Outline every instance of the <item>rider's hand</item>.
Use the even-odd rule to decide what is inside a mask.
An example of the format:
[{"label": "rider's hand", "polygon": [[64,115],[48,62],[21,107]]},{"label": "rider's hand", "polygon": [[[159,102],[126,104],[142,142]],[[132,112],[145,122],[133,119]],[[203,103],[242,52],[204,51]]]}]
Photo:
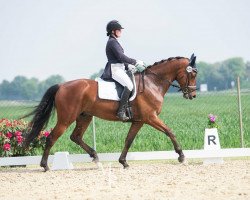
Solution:
[{"label": "rider's hand", "polygon": [[137,71],[141,72],[145,70],[147,66],[143,61],[137,60],[135,66],[137,70]]},{"label": "rider's hand", "polygon": [[128,66],[128,70],[129,70],[133,73],[135,73],[137,70],[135,65],[133,65],[129,64]]},{"label": "rider's hand", "polygon": [[136,63],[136,67],[137,71],[141,72],[145,70],[145,67],[143,65],[137,64]]}]

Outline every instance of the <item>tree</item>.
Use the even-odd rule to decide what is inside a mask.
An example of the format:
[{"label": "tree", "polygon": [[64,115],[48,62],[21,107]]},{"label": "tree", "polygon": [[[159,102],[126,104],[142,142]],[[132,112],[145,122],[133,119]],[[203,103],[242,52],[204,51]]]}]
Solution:
[{"label": "tree", "polygon": [[27,80],[27,78],[23,76],[16,76],[12,82],[10,84],[9,98],[17,100],[20,100],[25,99],[23,94],[24,88],[24,84]]},{"label": "tree", "polygon": [[212,65],[208,63],[204,62],[199,62],[198,64],[197,62],[198,70],[198,76],[197,80],[199,84],[202,84],[207,83],[207,73],[209,73],[212,69],[211,70],[212,66]]},{"label": "tree", "polygon": [[22,93],[23,98],[29,100],[33,100],[37,99],[38,91],[39,80],[35,78],[30,78],[32,79],[29,79],[25,82],[23,84],[23,88],[22,92],[23,94]]},{"label": "tree", "polygon": [[3,81],[0,86],[0,99],[8,99],[8,97],[10,93],[10,82],[6,80],[3,80]]},{"label": "tree", "polygon": [[52,85],[64,82],[64,78],[58,75],[52,75],[44,81],[40,82],[39,81],[38,79],[34,78],[29,79],[23,76],[16,76],[12,82],[9,82],[5,80],[0,84],[0,99],[11,100],[40,100],[45,91]]},{"label": "tree", "polygon": [[249,81],[250,77],[250,61],[247,61],[246,64],[246,71],[245,75],[246,79],[248,79]]},{"label": "tree", "polygon": [[198,88],[200,84],[207,84],[208,88],[208,90],[217,90],[221,88],[221,81],[223,78],[218,70],[219,68],[219,64],[217,63],[212,64],[204,62],[199,62],[198,64],[197,62],[198,69],[197,84]]},{"label": "tree", "polygon": [[208,85],[208,90],[215,90],[213,89],[219,90],[230,89],[231,87],[231,82],[235,80],[237,76],[243,77],[246,73],[246,65],[243,60],[242,58],[237,57],[235,58],[231,58],[224,61],[211,64],[203,62],[200,62],[197,64],[199,72],[198,71],[197,85],[199,85],[203,83],[207,83]]},{"label": "tree", "polygon": [[241,78],[241,86],[242,88],[246,88],[249,89],[250,87],[250,63],[248,60],[246,63],[246,72],[244,78]]},{"label": "tree", "polygon": [[221,63],[220,69],[220,73],[223,74],[224,80],[224,85],[225,83],[224,89],[228,89],[231,88],[231,82],[237,80],[235,79],[239,76],[242,77],[245,75],[246,71],[246,66],[242,58],[237,57],[235,58],[231,58],[226,60]]},{"label": "tree", "polygon": [[65,82],[65,80],[62,76],[58,75],[53,75],[49,77],[45,80],[40,82],[38,86],[38,91],[37,98],[39,98],[40,99],[47,89],[52,86],[56,84],[59,84]]}]

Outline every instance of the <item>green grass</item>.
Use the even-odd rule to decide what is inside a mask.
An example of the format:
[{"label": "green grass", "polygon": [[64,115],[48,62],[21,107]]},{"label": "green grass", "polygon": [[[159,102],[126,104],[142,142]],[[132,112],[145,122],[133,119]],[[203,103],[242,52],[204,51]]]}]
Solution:
[{"label": "green grass", "polygon": [[[197,95],[197,98],[191,101],[181,97],[181,94],[167,94],[165,100],[163,108],[160,117],[174,132],[183,149],[199,149],[203,148],[204,138],[204,131],[207,126],[208,119],[207,118],[208,114],[212,113],[218,116],[219,132],[220,141],[222,148],[236,148],[240,147],[240,140],[239,117],[236,91],[230,91],[226,92],[206,93],[201,93]],[[100,152],[119,152],[122,150],[130,125],[129,123],[111,122],[95,118],[97,151]],[[144,151],[167,150],[172,150],[173,146],[169,138],[168,138],[162,133],[145,124],[138,134],[130,150],[131,151]],[[30,103],[28,107],[23,104],[12,102],[0,102],[0,118],[10,118],[15,119],[26,113],[31,109]],[[242,103],[244,138],[245,147],[250,147],[250,95],[247,91],[241,95]],[[85,153],[82,149],[72,142],[69,137],[74,128],[74,123],[67,130],[65,134],[59,139],[53,148],[51,153],[58,151],[68,151],[71,153]],[[91,123],[84,135],[85,142],[93,147],[92,125]],[[54,126],[56,119],[56,115],[50,119],[49,128]]]}]

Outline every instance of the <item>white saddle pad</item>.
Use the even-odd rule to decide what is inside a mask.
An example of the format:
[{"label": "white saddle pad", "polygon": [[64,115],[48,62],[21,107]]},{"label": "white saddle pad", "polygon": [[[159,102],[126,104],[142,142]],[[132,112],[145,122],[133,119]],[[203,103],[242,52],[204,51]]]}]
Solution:
[{"label": "white saddle pad", "polygon": [[[115,82],[110,82],[102,80],[104,79],[98,78],[96,79],[95,79],[98,83],[98,95],[100,99],[104,99],[111,100],[119,101],[120,99],[117,93],[116,86]],[[135,78],[133,77],[134,80],[133,81],[135,86],[133,94],[130,98],[129,101],[133,101],[135,99],[137,91],[136,90]]]}]

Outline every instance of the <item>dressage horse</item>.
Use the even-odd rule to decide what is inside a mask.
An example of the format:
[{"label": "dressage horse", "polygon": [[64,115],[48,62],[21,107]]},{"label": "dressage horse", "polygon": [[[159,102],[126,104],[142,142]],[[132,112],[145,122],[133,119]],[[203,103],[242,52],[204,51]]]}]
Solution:
[{"label": "dressage horse", "polygon": [[[45,148],[40,165],[45,171],[49,170],[47,162],[50,150],[57,140],[72,123],[76,121],[76,125],[70,137],[70,139],[80,146],[92,157],[94,162],[99,161],[96,151],[83,141],[83,135],[94,116],[105,120],[116,121],[120,121],[116,116],[119,103],[118,101],[100,99],[98,96],[98,82],[88,79],[80,79],[59,84],[52,86],[47,90],[38,106],[32,112],[25,116],[35,115],[30,123],[31,127],[25,142],[25,149],[37,137],[42,129],[47,125],[52,111],[55,106],[57,114],[57,122],[51,133],[47,138]],[[130,120],[131,126],[125,141],[125,145],[120,157],[119,161],[125,169],[129,166],[126,161],[126,155],[137,133],[145,123],[164,133],[170,138],[174,146],[175,152],[179,154],[178,158],[179,162],[184,162],[185,158],[181,147],[178,143],[175,136],[169,127],[162,122],[158,117],[161,112],[165,95],[171,85],[177,87],[183,92],[183,97],[187,99],[192,99],[196,97],[196,81],[197,69],[195,65],[196,56],[192,55],[190,59],[182,57],[173,57],[157,62],[150,66],[141,73],[135,73],[136,86],[138,89],[138,93],[135,99],[130,103],[132,108],[133,118]],[[176,80],[179,85],[172,83]]]}]

